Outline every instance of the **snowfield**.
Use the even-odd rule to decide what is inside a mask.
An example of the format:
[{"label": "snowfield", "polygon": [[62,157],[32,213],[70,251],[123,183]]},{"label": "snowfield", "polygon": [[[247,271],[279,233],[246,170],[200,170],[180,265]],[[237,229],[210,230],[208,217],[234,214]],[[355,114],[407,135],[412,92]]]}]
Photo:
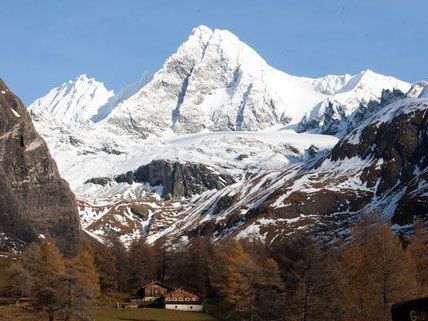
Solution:
[{"label": "snowfield", "polygon": [[[243,177],[247,173],[254,174],[265,170],[280,169],[290,164],[303,161],[308,155],[308,148],[314,147],[316,151],[329,150],[337,143],[338,139],[333,136],[303,133],[299,134],[292,130],[278,129],[272,129],[259,132],[209,132],[196,134],[167,136],[163,138],[153,137],[143,140],[130,139],[126,142],[122,141],[113,142],[105,137],[90,137],[89,141],[95,145],[84,144],[70,145],[67,134],[60,140],[53,142],[56,148],[52,148],[52,153],[58,164],[60,172],[69,182],[71,187],[78,197],[86,200],[94,198],[93,184],[82,184],[91,178],[113,176],[137,169],[139,166],[147,164],[156,159],[176,160],[182,162],[195,162],[210,165],[221,172],[225,172],[239,178]],[[105,193],[102,198],[121,197],[127,199],[135,194],[138,199],[138,187],[123,186],[123,189],[116,188]],[[109,152],[107,146],[114,146],[116,153]],[[83,142],[87,136],[77,138]],[[42,133],[44,128],[37,128]]]}]

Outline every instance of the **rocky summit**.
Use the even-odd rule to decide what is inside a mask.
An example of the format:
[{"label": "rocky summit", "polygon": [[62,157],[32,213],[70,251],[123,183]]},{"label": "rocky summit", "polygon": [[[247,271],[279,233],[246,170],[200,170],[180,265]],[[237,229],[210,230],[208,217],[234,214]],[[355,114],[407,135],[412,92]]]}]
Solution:
[{"label": "rocky summit", "polygon": [[66,253],[71,253],[75,251],[80,237],[80,227],[75,198],[66,181],[61,178],[55,162],[52,158],[45,142],[36,131],[29,114],[18,97],[14,95],[2,80],[0,80],[0,191],[0,232],[4,233],[6,238],[12,238],[18,241],[30,242],[39,238],[50,236],[55,238],[62,250]]}]

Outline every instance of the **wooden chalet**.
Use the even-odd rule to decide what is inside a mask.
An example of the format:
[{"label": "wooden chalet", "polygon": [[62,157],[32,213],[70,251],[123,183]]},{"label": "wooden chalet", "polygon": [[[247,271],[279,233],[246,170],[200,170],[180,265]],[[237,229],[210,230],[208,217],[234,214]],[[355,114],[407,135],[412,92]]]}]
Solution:
[{"label": "wooden chalet", "polygon": [[164,300],[166,309],[176,310],[193,311],[202,311],[203,307],[201,303],[200,298],[196,295],[181,288],[179,288],[166,294]]},{"label": "wooden chalet", "polygon": [[150,306],[174,310],[193,311],[203,311],[203,306],[200,299],[197,295],[185,290],[181,288],[176,289],[172,287],[157,281],[152,281],[152,282],[140,288],[137,292],[134,298],[130,299],[132,304],[139,306],[142,301],[144,306]]},{"label": "wooden chalet", "polygon": [[164,298],[167,294],[167,293],[172,291],[175,289],[174,288],[157,281],[154,281],[144,286],[137,291],[137,296],[140,300],[147,301],[154,301],[160,298]]}]

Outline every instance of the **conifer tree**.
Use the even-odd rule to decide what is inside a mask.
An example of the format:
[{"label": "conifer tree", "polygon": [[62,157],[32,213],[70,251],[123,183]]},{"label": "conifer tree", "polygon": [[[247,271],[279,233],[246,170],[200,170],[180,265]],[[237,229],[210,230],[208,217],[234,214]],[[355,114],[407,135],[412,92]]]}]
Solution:
[{"label": "conifer tree", "polygon": [[94,248],[94,259],[96,270],[99,276],[99,280],[100,288],[101,292],[107,294],[110,292],[117,290],[118,286],[117,277],[117,265],[116,258],[113,254],[112,250],[107,244],[103,244]]},{"label": "conifer tree", "polygon": [[336,295],[335,288],[334,276],[332,272],[335,268],[331,262],[331,258],[335,258],[335,252],[318,241],[311,239],[310,236],[303,235],[290,240],[285,240],[281,247],[283,252],[281,256],[287,293],[287,298],[283,304],[283,313],[287,314],[287,319],[295,321],[305,321],[328,320],[333,319],[340,313],[333,304],[333,299]]},{"label": "conifer tree", "polygon": [[410,253],[411,257],[414,262],[416,271],[416,276],[418,287],[418,296],[423,297],[428,295],[428,229],[427,224],[422,220],[418,220],[414,226],[413,232],[408,249]]},{"label": "conifer tree", "polygon": [[62,311],[65,315],[65,321],[67,321],[71,319],[73,315],[80,316],[91,316],[92,314],[90,309],[92,306],[94,301],[100,294],[99,277],[95,269],[93,256],[85,251],[79,253],[76,257],[71,259],[66,262],[66,273],[63,278],[60,291],[63,303]]},{"label": "conifer tree", "polygon": [[363,218],[353,229],[351,242],[343,251],[340,263],[341,276],[337,276],[342,303],[345,307],[343,320],[362,320],[385,321],[390,320],[390,309],[393,304],[415,296],[417,287],[415,275],[415,268],[413,262],[405,252],[399,239],[395,237],[389,226],[378,220]]},{"label": "conifer tree", "polygon": [[140,288],[144,285],[154,280],[156,277],[154,257],[154,251],[152,246],[147,244],[144,239],[140,239],[133,242],[130,247],[129,251],[128,260],[128,273],[129,277],[128,282],[129,283],[128,288],[134,291]]},{"label": "conifer tree", "polygon": [[156,268],[156,280],[160,282],[164,282],[165,280],[166,275],[168,271],[169,260],[169,256],[168,249],[169,251],[169,246],[165,237],[162,237],[157,240],[156,241],[153,246],[154,256],[154,260]]},{"label": "conifer tree", "polygon": [[31,283],[32,285],[31,294],[36,299],[35,303],[38,308],[47,311],[49,321],[53,321],[56,313],[62,309],[62,298],[60,294],[61,283],[65,273],[65,262],[58,248],[52,239],[47,239],[40,244],[32,243],[23,256],[23,265],[30,275],[32,279]]},{"label": "conifer tree", "polygon": [[128,279],[129,279],[127,266],[128,254],[126,249],[124,245],[118,237],[114,235],[110,237],[107,244],[110,250],[111,255],[113,256],[113,260],[109,263],[111,271],[113,272],[113,276],[119,292],[124,292],[129,289],[127,288],[128,284]]},{"label": "conifer tree", "polygon": [[282,285],[279,275],[279,268],[274,260],[259,256],[247,246],[245,248],[241,242],[233,241],[229,241],[227,244],[217,247],[211,272],[211,281],[214,287],[218,292],[225,306],[229,311],[227,318],[239,320],[262,320],[268,311],[261,309],[262,304],[269,304],[264,300],[266,292],[272,296],[272,290],[278,294]]}]

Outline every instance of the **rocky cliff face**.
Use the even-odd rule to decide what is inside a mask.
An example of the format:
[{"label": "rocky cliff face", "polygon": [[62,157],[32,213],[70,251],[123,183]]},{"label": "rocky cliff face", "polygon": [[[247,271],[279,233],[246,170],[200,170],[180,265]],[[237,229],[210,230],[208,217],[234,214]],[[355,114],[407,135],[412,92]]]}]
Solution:
[{"label": "rocky cliff face", "polygon": [[189,162],[183,163],[165,160],[154,160],[146,165],[140,166],[137,170],[118,175],[113,178],[104,177],[100,178],[92,178],[85,183],[90,183],[102,185],[106,185],[114,181],[117,183],[125,183],[130,184],[135,183],[147,183],[153,186],[162,186],[162,191],[161,196],[164,198],[179,198],[184,197],[188,198],[208,190],[220,189],[235,182],[231,176],[226,174],[222,174],[207,166],[199,163],[191,163]]},{"label": "rocky cliff face", "polygon": [[34,240],[42,235],[54,237],[58,242],[59,246],[67,253],[74,251],[78,243],[80,231],[80,225],[74,196],[70,190],[67,183],[60,177],[55,161],[51,158],[47,145],[34,129],[31,118],[20,100],[9,89],[1,79],[0,82],[0,193],[0,229],[7,234],[27,242]]}]

